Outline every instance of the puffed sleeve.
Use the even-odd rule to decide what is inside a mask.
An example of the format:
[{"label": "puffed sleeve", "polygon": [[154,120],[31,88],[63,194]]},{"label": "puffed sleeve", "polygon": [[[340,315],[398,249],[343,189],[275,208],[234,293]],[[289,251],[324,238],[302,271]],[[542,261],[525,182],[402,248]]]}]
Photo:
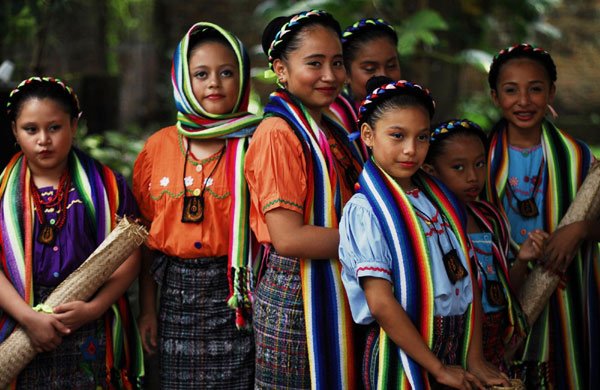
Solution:
[{"label": "puffed sleeve", "polygon": [[151,182],[152,172],[152,159],[148,154],[147,144],[145,145],[134,163],[133,176],[133,184],[132,189],[144,222],[148,224],[154,219],[154,203],[150,197],[149,187]]},{"label": "puffed sleeve", "polygon": [[357,193],[350,200],[344,208],[339,227],[340,240],[339,251],[339,257],[343,265],[342,278],[349,300],[354,321],[361,324],[368,324],[375,320],[369,310],[365,294],[361,287],[360,282],[360,277],[375,277],[384,279],[392,283],[391,272],[391,254],[380,225],[366,197],[362,193]]}]

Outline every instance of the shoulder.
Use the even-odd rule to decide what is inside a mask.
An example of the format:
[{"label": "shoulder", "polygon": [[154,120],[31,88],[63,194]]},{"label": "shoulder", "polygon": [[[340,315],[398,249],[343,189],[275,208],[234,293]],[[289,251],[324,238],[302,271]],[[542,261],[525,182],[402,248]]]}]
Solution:
[{"label": "shoulder", "polygon": [[289,138],[297,138],[291,126],[285,119],[279,117],[271,116],[263,119],[258,126],[252,138],[254,140],[258,139],[263,138],[278,136]]},{"label": "shoulder", "polygon": [[176,126],[169,126],[158,131],[151,135],[147,140],[145,144],[144,149],[153,149],[163,147],[168,144],[178,144],[178,130]]}]

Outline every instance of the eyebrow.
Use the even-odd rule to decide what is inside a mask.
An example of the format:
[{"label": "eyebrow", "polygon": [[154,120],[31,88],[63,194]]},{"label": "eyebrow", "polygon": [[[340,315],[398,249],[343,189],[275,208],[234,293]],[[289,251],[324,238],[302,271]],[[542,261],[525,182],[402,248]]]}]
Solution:
[{"label": "eyebrow", "polygon": [[[379,62],[375,61],[366,60],[361,62],[360,61],[360,65],[372,64],[376,64]],[[387,63],[396,59],[395,55],[394,57],[391,57],[383,61]]]},{"label": "eyebrow", "polygon": [[[323,58],[327,57],[323,54],[311,54],[309,55],[304,57],[305,61],[306,59],[319,58]],[[340,57],[341,59],[342,55],[341,53],[340,53],[333,55],[334,58]]]},{"label": "eyebrow", "polygon": [[[209,66],[204,64],[200,64],[190,68],[191,69],[208,68]],[[222,64],[218,67],[228,66],[237,67],[237,63],[224,63],[226,64]]]},{"label": "eyebrow", "polygon": [[[512,81],[508,81],[501,84],[502,86],[506,85],[510,85],[517,84],[517,82]],[[529,81],[528,84],[539,83],[544,83],[544,81],[542,80],[531,80],[533,81]]]}]

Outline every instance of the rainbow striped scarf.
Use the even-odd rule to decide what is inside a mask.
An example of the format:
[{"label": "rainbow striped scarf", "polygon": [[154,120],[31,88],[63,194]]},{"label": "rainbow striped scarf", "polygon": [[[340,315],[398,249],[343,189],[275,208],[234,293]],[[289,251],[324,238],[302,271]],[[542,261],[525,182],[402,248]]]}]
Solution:
[{"label": "rainbow striped scarf", "polygon": [[[248,55],[241,41],[234,35],[216,24],[201,22],[191,27],[179,44],[175,52],[172,67],[172,80],[175,102],[178,110],[177,127],[180,134],[189,138],[200,139],[227,138],[226,149],[227,175],[232,197],[232,203],[228,254],[230,295],[227,304],[236,311],[236,326],[240,329],[249,329],[253,286],[253,260],[256,250],[251,250],[251,234],[249,224],[249,210],[250,198],[245,178],[243,165],[248,144],[248,139],[262,118],[247,112],[250,92],[250,64]],[[223,36],[229,43],[236,57],[239,68],[240,81],[237,101],[231,113],[225,114],[212,114],[204,110],[197,100],[192,89],[189,65],[189,42],[192,35],[201,34],[208,29],[212,29]]]},{"label": "rainbow striped scarf", "polygon": [[[33,306],[34,302],[32,279],[34,217],[35,219],[30,183],[31,174],[24,154],[16,154],[0,176],[0,242],[3,248],[1,258],[4,274],[27,303]],[[96,237],[98,246],[116,225],[116,214],[119,204],[119,196],[116,178],[111,170],[73,147],[69,157],[70,170],[73,184],[81,198],[87,214],[96,230]],[[135,322],[128,307],[127,297],[122,296],[105,315],[107,343],[106,358],[108,382],[119,388],[140,388],[144,370],[141,343]],[[3,315],[0,321],[0,342],[10,335],[17,325],[13,318]],[[115,377],[114,372],[119,372]]]},{"label": "rainbow striped scarf", "polygon": [[[509,268],[507,257],[509,252],[510,238],[510,234],[508,230],[508,224],[506,220],[493,205],[484,201],[467,202],[467,207],[486,230],[488,232],[492,234],[492,243],[493,259],[497,276],[504,289],[507,305],[508,325],[505,330],[503,340],[505,345],[516,340],[516,337],[523,339],[527,334],[529,327],[526,316],[522,311],[521,306],[511,286],[508,272]],[[477,272],[480,291],[482,287],[481,273]]]},{"label": "rainbow striped scarf", "polygon": [[[177,119],[177,127],[180,133],[190,138],[201,139],[239,137],[250,135],[262,118],[247,112],[250,93],[250,63],[248,55],[242,43],[237,37],[214,23],[200,22],[192,26],[180,42],[175,51],[172,66],[172,82],[174,90],[174,98],[178,112]],[[192,35],[201,34],[208,29],[213,29],[224,37],[230,45],[236,57],[239,68],[239,90],[236,103],[230,114],[212,114],[204,110],[193,93],[189,65],[189,42]]]},{"label": "rainbow striped scarf", "polygon": [[358,155],[353,157],[359,161],[363,162],[367,160],[368,154],[366,147],[360,137],[360,132],[357,126],[358,118],[352,102],[341,93],[330,106],[323,113],[328,120],[339,123],[337,127],[344,130],[347,134],[348,139],[355,145],[351,151],[361,153]]},{"label": "rainbow striped scarf", "polygon": [[[356,383],[356,374],[353,369],[354,365],[351,313],[341,279],[341,264],[338,259],[322,260],[301,259],[301,276],[312,389],[353,389]],[[290,125],[303,146],[307,165],[308,183],[308,193],[305,205],[304,223],[318,226],[336,228],[343,207],[339,190],[342,173],[336,171],[331,151],[325,135],[298,100],[283,89],[271,94],[270,100],[265,109],[265,115],[281,117]],[[342,131],[330,126],[331,133],[338,133]],[[350,148],[348,140],[343,145]],[[341,136],[338,141],[343,141]]]},{"label": "rainbow striped scarf", "polygon": [[[421,334],[426,344],[431,348],[433,341],[434,319],[434,289],[430,255],[425,234],[418,217],[408,198],[398,183],[370,159],[365,165],[359,179],[360,191],[366,196],[381,226],[393,259],[393,274],[394,294]],[[379,340],[379,352],[377,389],[429,389],[430,385],[427,373],[386,335],[382,328]],[[463,226],[466,220],[462,209],[452,194],[435,179],[420,170],[413,178],[415,183],[443,214],[448,221],[461,246],[465,258],[469,258]],[[460,356],[462,365],[466,367],[466,357],[471,338],[474,312],[470,305],[466,314],[467,324]],[[472,279],[473,271],[467,261]]]},{"label": "rainbow striped scarf", "polygon": [[[596,385],[600,382],[597,372],[600,361],[600,341],[598,337],[599,314],[600,268],[597,245],[583,245],[565,274],[568,281],[566,289],[558,289],[532,328],[525,346],[524,359],[543,363],[552,359],[558,363],[556,369],[559,388],[577,389],[582,388],[595,388],[591,381],[593,377]],[[544,222],[544,230],[551,233],[556,229],[560,219],[565,213],[587,173],[594,156],[586,145],[558,129],[549,121],[543,120],[541,140],[546,163],[544,169],[545,181],[543,190],[544,198],[544,207],[541,211]],[[501,200],[504,196],[507,181],[509,164],[507,132],[505,122],[501,122],[491,140],[486,193],[487,198],[506,216]]]}]

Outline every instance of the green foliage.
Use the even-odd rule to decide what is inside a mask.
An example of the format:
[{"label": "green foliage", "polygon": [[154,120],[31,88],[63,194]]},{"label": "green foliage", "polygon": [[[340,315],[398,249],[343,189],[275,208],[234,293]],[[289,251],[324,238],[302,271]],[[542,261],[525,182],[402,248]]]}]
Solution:
[{"label": "green foliage", "polygon": [[435,31],[444,31],[448,29],[448,25],[439,13],[430,9],[424,9],[415,13],[406,19],[400,26],[396,26],[396,30],[399,38],[398,49],[400,56],[412,56],[420,45],[433,46],[437,45],[440,41]]},{"label": "green foliage", "polygon": [[107,131],[102,134],[87,134],[87,129],[85,125],[78,127],[76,140],[78,147],[112,169],[122,174],[127,180],[131,184],[133,165],[137,156],[143,147],[147,136],[141,128],[136,126],[130,126],[120,131]]}]

